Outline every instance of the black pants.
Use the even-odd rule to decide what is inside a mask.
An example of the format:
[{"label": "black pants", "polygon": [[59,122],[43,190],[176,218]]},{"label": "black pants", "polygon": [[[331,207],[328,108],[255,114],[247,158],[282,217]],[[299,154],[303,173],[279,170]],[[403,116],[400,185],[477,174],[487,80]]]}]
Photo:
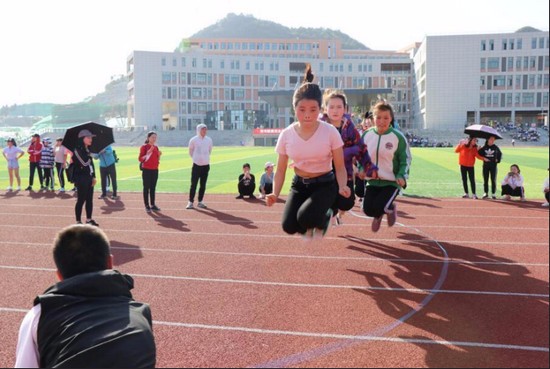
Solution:
[{"label": "black pants", "polygon": [[42,168],[43,174],[44,185],[47,187],[50,187],[50,185],[53,189],[54,183],[54,169],[52,168]]},{"label": "black pants", "polygon": [[[352,209],[354,207],[355,203],[355,199],[356,199],[354,191],[352,191],[350,198],[346,198],[337,193],[337,196],[335,202],[332,207],[333,213],[335,215],[340,211],[348,211]],[[349,180],[347,184],[350,189],[352,189],[354,185],[353,180]]]},{"label": "black pants", "polygon": [[158,169],[156,170],[143,169],[142,173],[143,187],[143,195],[144,203],[146,207],[155,206],[156,204],[156,188],[158,180],[159,173]]},{"label": "black pants", "polygon": [[550,203],[550,192],[545,192],[545,198],[548,203]]},{"label": "black pants", "polygon": [[308,229],[323,229],[326,225],[329,210],[333,205],[338,193],[338,186],[335,179],[329,182],[317,183],[306,185],[295,176],[292,184],[283,215],[282,227],[285,232],[289,234],[305,234]]},{"label": "black pants", "polygon": [[492,195],[496,194],[497,186],[496,180],[497,176],[497,164],[495,163],[484,163],[483,167],[484,187],[484,192],[489,195],[489,178],[491,179],[491,183]]},{"label": "black pants", "polygon": [[81,218],[82,210],[85,203],[86,216],[88,220],[92,219],[93,207],[93,194],[94,188],[92,184],[93,177],[86,175],[79,175],[74,177],[74,184],[77,189],[77,202],[75,208],[76,221],[81,223]]},{"label": "black pants", "polygon": [[117,196],[117,180],[116,167],[114,163],[110,166],[106,167],[100,167],[101,183],[102,195],[106,197],[109,179],[112,187],[113,196]]},{"label": "black pants", "polygon": [[197,186],[200,180],[200,186],[198,196],[198,201],[201,202],[203,201],[206,189],[206,185],[210,169],[210,165],[203,166],[199,166],[193,163],[190,192],[189,195],[189,202],[194,202]]},{"label": "black pants", "polygon": [[241,181],[238,185],[238,187],[239,195],[244,196],[252,196],[254,193],[255,189],[255,185],[250,185],[246,186]]},{"label": "black pants", "polygon": [[502,196],[508,195],[514,197],[524,197],[524,189],[523,187],[519,187],[513,188],[509,185],[508,185],[501,186],[501,191]]},{"label": "black pants", "polygon": [[35,163],[31,162],[30,165],[30,169],[29,186],[33,186],[34,180],[35,170],[39,171],[38,172],[38,175],[41,187],[43,186],[43,174],[42,169],[39,165],[39,163]]},{"label": "black pants", "polygon": [[366,186],[365,195],[363,202],[363,210],[366,215],[370,217],[377,218],[393,210],[393,203],[399,193],[399,188],[392,186]]},{"label": "black pants", "polygon": [[360,198],[364,198],[365,196],[365,190],[366,184],[365,180],[359,179],[361,178],[356,177],[355,180],[355,195]]},{"label": "black pants", "polygon": [[65,181],[64,174],[65,170],[63,167],[64,163],[55,163],[57,172],[57,179],[58,177],[60,187],[63,188],[65,187]]},{"label": "black pants", "polygon": [[472,190],[472,194],[475,195],[476,193],[475,171],[475,167],[471,167],[461,166],[461,173],[464,191],[465,194],[469,194],[468,185],[468,178],[469,176],[470,185]]},{"label": "black pants", "polygon": [[271,183],[266,183],[264,186],[264,191],[265,195],[271,194],[273,191],[273,184]]}]

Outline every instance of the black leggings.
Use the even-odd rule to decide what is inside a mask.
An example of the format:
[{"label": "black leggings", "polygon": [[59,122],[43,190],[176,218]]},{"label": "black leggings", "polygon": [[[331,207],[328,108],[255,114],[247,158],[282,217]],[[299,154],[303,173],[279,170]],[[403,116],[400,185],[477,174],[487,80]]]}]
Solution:
[{"label": "black leggings", "polygon": [[497,186],[496,182],[497,174],[497,164],[495,163],[484,163],[483,169],[484,185],[484,192],[489,195],[489,178],[491,179],[491,183],[492,195],[496,194]]},{"label": "black leggings", "polygon": [[201,202],[203,201],[206,189],[206,185],[210,169],[210,165],[203,166],[199,166],[194,163],[192,170],[191,184],[189,196],[189,201],[194,202],[197,186],[200,180],[200,186],[198,196],[198,201]]},{"label": "black leggings", "polygon": [[475,167],[471,167],[461,166],[461,173],[463,185],[464,190],[465,194],[469,194],[468,185],[468,178],[469,176],[470,185],[472,190],[472,194],[475,195],[476,193],[475,171]]},{"label": "black leggings", "polygon": [[64,174],[65,170],[63,167],[64,163],[59,163],[57,162],[55,163],[58,175],[57,175],[59,182],[60,187],[63,188],[65,187],[65,183]]},{"label": "black leggings", "polygon": [[117,196],[117,177],[115,163],[110,166],[106,167],[100,167],[101,180],[101,184],[102,194],[106,196],[107,192],[108,181],[110,178],[110,184],[111,182],[113,196]]},{"label": "black leggings", "polygon": [[338,214],[339,211],[348,211],[352,209],[354,207],[356,198],[353,190],[354,186],[353,180],[349,180],[347,184],[351,191],[351,196],[348,198],[343,197],[342,195],[338,194],[337,195],[335,202],[332,207],[333,213],[334,215]]},{"label": "black leggings", "polygon": [[74,184],[77,189],[77,202],[75,208],[76,221],[81,223],[82,209],[86,203],[86,214],[87,220],[92,219],[93,207],[93,192],[94,188],[92,185],[93,177],[86,175],[79,175],[74,178]]},{"label": "black leggings", "polygon": [[365,197],[363,201],[363,210],[366,215],[370,217],[377,218],[393,210],[393,203],[399,193],[399,188],[392,186],[366,186]]},{"label": "black leggings", "polygon": [[156,187],[157,185],[159,172],[158,169],[156,170],[143,169],[142,173],[143,187],[143,195],[144,203],[146,207],[155,206],[156,204],[155,199],[156,201]]},{"label": "black leggings", "polygon": [[334,204],[338,191],[338,186],[335,179],[331,181],[306,185],[295,176],[292,184],[283,215],[282,227],[285,232],[289,234],[305,234],[309,228],[323,229],[327,221],[328,211]]}]

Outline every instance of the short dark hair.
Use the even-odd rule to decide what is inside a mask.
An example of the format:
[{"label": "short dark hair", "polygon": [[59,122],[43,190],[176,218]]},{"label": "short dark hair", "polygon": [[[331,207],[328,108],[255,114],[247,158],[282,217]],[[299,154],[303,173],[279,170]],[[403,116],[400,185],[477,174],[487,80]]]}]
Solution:
[{"label": "short dark hair", "polygon": [[59,232],[54,242],[53,253],[54,260],[57,268],[64,279],[70,278],[77,275],[82,274],[100,271],[108,269],[108,261],[110,257],[110,244],[106,234],[98,228],[87,225],[74,225],[66,228]]},{"label": "short dark hair", "polygon": [[250,164],[249,163],[245,163],[244,165],[243,163],[243,168],[247,168],[246,167],[250,168]]}]

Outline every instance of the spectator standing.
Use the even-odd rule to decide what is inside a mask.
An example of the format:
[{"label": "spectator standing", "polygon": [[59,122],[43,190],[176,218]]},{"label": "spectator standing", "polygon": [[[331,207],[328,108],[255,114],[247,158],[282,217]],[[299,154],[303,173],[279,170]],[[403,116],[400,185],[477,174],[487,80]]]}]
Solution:
[{"label": "spectator standing", "polygon": [[239,175],[238,182],[238,190],[239,194],[236,199],[243,199],[246,195],[250,198],[254,197],[254,193],[256,186],[255,180],[255,176],[250,173],[251,169],[250,164],[246,163],[243,166],[243,173]]},{"label": "spectator standing", "polygon": [[210,159],[213,147],[213,142],[211,138],[207,136],[207,126],[204,124],[199,124],[196,129],[197,133],[189,142],[189,154],[193,162],[190,191],[189,196],[189,201],[186,209],[193,209],[197,186],[200,181],[200,186],[198,196],[198,207],[204,209],[208,207],[203,203],[207,181],[210,169]]},{"label": "spectator standing", "polygon": [[26,191],[31,191],[34,183],[35,172],[37,171],[40,184],[40,189],[44,190],[45,188],[43,184],[43,173],[40,167],[40,163],[42,150],[43,146],[41,142],[41,138],[39,134],[33,134],[31,142],[27,151],[29,155],[30,174],[29,181],[29,185],[26,189]]},{"label": "spectator standing", "polygon": [[16,355],[15,368],[61,367],[90,368],[154,367],[156,363],[156,347],[152,330],[152,318],[150,308],[147,304],[135,301],[130,291],[134,288],[133,278],[112,269],[113,263],[109,241],[104,233],[97,228],[89,226],[71,226],[61,231],[56,238],[53,250],[53,256],[57,269],[58,283],[48,289],[34,300],[34,307],[28,312],[20,326]]},{"label": "spectator standing", "polygon": [[60,187],[59,192],[65,192],[65,181],[64,174],[66,167],[67,160],[69,152],[62,144],[64,138],[58,138],[56,141],[56,145],[54,149],[55,165],[57,172],[57,179],[58,177]]},{"label": "spectator standing", "polygon": [[54,171],[55,159],[54,150],[52,146],[52,143],[50,138],[47,137],[43,139],[43,145],[40,162],[40,167],[43,171],[44,185],[43,189],[47,190],[49,186],[51,191],[54,191],[55,179]]},{"label": "spectator standing", "polygon": [[267,162],[264,166],[265,171],[262,175],[260,181],[260,198],[265,199],[267,194],[268,195],[273,192],[274,171],[274,164],[271,162]]},{"label": "spectator standing", "polygon": [[477,145],[477,138],[471,137],[460,142],[455,149],[455,153],[459,153],[459,162],[461,173],[464,192],[463,198],[470,198],[468,186],[468,178],[469,178],[473,199],[478,199],[476,192],[475,169],[475,159],[484,160],[484,158],[478,153],[479,149]]},{"label": "spectator standing", "polygon": [[162,210],[156,205],[156,190],[159,174],[160,156],[161,158],[162,153],[156,144],[158,136],[156,132],[152,131],[147,133],[147,138],[144,145],[141,146],[138,160],[141,162],[140,167],[142,170],[143,192],[143,196],[146,212],[150,213],[154,211],[158,212]]},{"label": "spectator standing", "polygon": [[104,149],[94,156],[94,157],[99,159],[100,165],[101,186],[102,192],[98,199],[103,199],[107,197],[107,192],[108,182],[110,182],[112,189],[112,194],[111,199],[115,200],[118,199],[117,192],[117,180],[116,163],[116,159],[113,148],[110,144]]},{"label": "spectator standing", "polygon": [[509,200],[513,197],[520,197],[521,201],[525,201],[524,179],[521,174],[521,170],[517,164],[513,164],[510,168],[510,172],[506,175],[502,182],[502,191],[501,195],[503,196],[505,200]]},{"label": "spectator standing", "polygon": [[9,178],[9,186],[6,191],[11,192],[13,189],[13,184],[14,176],[17,182],[17,186],[16,191],[21,191],[21,180],[19,172],[19,159],[24,155],[24,151],[18,147],[14,138],[9,138],[7,141],[7,146],[3,150],[3,155],[7,161]]},{"label": "spectator standing", "polygon": [[489,178],[491,181],[492,199],[496,199],[497,181],[496,183],[498,170],[497,166],[501,162],[502,158],[502,153],[499,147],[495,143],[496,137],[492,136],[488,139],[487,139],[485,144],[478,152],[480,156],[484,158],[483,170],[484,186],[484,192],[483,199],[487,199],[489,196]]},{"label": "spectator standing", "polygon": [[79,132],[78,137],[78,143],[75,148],[72,159],[74,164],[73,182],[77,190],[77,202],[75,206],[75,213],[77,224],[81,224],[82,209],[85,207],[87,220],[86,224],[95,226],[99,226],[92,217],[93,213],[93,195],[94,187],[97,183],[94,162],[89,149],[95,136],[88,130],[84,129]]}]

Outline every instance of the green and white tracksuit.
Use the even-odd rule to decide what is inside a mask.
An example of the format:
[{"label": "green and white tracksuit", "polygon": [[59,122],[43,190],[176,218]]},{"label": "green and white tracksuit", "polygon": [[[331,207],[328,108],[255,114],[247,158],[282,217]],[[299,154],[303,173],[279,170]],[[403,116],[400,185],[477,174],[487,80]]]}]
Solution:
[{"label": "green and white tracksuit", "polygon": [[378,178],[374,179],[368,179],[363,204],[363,210],[367,216],[374,217],[379,217],[393,210],[393,202],[398,195],[401,188],[396,180],[400,178],[406,181],[408,180],[410,165],[412,159],[409,146],[406,137],[399,131],[391,127],[383,134],[378,133],[376,127],[370,129],[363,134],[363,139],[373,163],[379,168],[378,173]]}]

